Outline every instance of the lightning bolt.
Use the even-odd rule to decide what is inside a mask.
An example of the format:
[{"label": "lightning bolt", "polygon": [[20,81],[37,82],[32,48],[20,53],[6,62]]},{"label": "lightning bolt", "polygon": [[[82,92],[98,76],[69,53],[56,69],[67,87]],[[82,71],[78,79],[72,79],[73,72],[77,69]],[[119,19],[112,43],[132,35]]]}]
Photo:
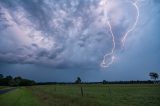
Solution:
[{"label": "lightning bolt", "polygon": [[137,5],[138,0],[134,1],[136,2],[132,2],[130,1],[135,8],[136,8],[137,14],[135,22],[131,29],[128,30],[124,36],[121,41],[122,43],[123,48],[124,47],[126,39],[129,33],[133,31],[135,28],[138,22],[139,16],[139,9]]},{"label": "lightning bolt", "polygon": [[[115,52],[115,48],[116,44],[115,39],[115,35],[113,34],[112,27],[110,23],[110,20],[108,19],[107,8],[105,8],[107,5],[107,0],[105,0],[103,4],[105,5],[104,8],[104,13],[106,18],[107,16],[107,19],[106,20],[109,27],[110,34],[111,32],[113,46],[110,53],[105,54],[102,61],[100,65],[102,67],[108,67],[114,62],[115,58],[114,54]],[[138,22],[139,16],[139,9],[137,5],[138,0],[134,1],[136,2],[128,1],[132,3],[132,5],[136,8],[137,16],[136,14],[136,19],[132,27],[132,28],[129,29],[124,35],[121,40],[122,46],[123,47],[124,47],[126,39],[129,33],[133,31],[135,28]],[[108,57],[112,58],[111,59],[107,64],[106,61],[108,59],[109,59]]]},{"label": "lightning bolt", "polygon": [[[107,11],[104,11],[104,14],[106,18],[107,24],[108,24],[110,33],[111,33],[113,46],[110,53],[105,54],[103,58],[103,60],[101,64],[101,67],[108,67],[113,63],[114,59],[114,54],[115,48],[116,42],[115,44],[115,39],[112,29],[112,27],[108,18],[108,16]],[[106,59],[109,59],[106,57],[110,56],[109,57],[111,56],[111,60],[106,64]],[[107,2],[108,1],[104,1],[103,5],[104,3],[105,7],[104,5],[104,10],[106,10],[105,6],[106,8]]]}]

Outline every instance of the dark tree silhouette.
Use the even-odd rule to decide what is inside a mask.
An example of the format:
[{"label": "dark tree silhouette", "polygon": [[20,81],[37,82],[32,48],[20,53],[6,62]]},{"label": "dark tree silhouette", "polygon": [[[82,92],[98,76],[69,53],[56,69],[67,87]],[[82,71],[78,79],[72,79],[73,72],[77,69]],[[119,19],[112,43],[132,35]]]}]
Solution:
[{"label": "dark tree silhouette", "polygon": [[13,78],[13,77],[9,75],[10,76],[6,76],[5,79],[8,80],[12,80]]},{"label": "dark tree silhouette", "polygon": [[19,86],[22,80],[23,79],[19,76],[14,78],[15,84],[17,86]]},{"label": "dark tree silhouette", "polygon": [[74,82],[77,84],[80,84],[81,82],[81,78],[79,77],[76,78],[78,79]]},{"label": "dark tree silhouette", "polygon": [[102,81],[103,84],[107,84],[107,81],[105,80]]},{"label": "dark tree silhouette", "polygon": [[34,85],[37,83],[35,81],[27,79],[25,79],[19,76],[14,78],[12,76],[8,76],[4,77],[2,76],[4,75],[0,74],[0,85],[11,86],[29,86]]},{"label": "dark tree silhouette", "polygon": [[158,73],[154,72],[150,72],[149,75],[151,78],[152,79],[156,82],[156,79],[160,78],[159,77]]},{"label": "dark tree silhouette", "polygon": [[0,74],[0,79],[3,79],[3,74]]}]

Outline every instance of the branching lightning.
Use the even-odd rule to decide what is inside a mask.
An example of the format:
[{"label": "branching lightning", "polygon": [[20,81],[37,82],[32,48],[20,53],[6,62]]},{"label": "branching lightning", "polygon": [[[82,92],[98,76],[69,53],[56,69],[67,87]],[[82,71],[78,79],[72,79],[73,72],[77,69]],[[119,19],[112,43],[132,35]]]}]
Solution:
[{"label": "branching lightning", "polygon": [[[113,34],[112,27],[110,23],[110,20],[108,19],[107,8],[105,8],[107,5],[107,0],[104,0],[103,4],[104,6],[104,12],[108,26],[109,26],[109,30],[111,34],[112,37],[112,41],[113,45],[112,43],[113,46],[110,53],[105,54],[103,58],[101,65],[100,63],[101,67],[108,67],[114,62],[115,56],[114,56],[116,44],[115,39],[115,35]],[[123,47],[124,47],[126,39],[129,33],[133,31],[135,28],[138,22],[139,16],[139,9],[137,5],[138,0],[137,0],[134,2],[130,1],[132,4],[136,9],[137,15],[136,14],[136,19],[132,27],[132,28],[129,29],[124,35],[121,40],[122,46]],[[109,58],[107,57],[111,57],[110,58],[109,62],[105,62],[108,61]]]}]

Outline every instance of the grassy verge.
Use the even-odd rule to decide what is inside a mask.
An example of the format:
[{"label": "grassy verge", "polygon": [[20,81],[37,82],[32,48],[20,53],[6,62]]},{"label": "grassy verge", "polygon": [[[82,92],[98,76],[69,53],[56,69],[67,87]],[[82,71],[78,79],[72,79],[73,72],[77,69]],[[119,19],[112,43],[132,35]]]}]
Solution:
[{"label": "grassy verge", "polygon": [[5,94],[0,95],[0,106],[41,106],[37,99],[32,95],[30,91],[25,88],[17,88],[16,90],[9,92]]}]

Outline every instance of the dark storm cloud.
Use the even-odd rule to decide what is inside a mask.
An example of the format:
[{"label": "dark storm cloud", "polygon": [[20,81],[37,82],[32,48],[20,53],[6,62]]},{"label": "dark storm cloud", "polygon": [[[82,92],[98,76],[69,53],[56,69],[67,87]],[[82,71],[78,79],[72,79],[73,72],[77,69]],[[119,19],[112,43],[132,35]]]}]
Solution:
[{"label": "dark storm cloud", "polygon": [[[112,42],[112,37],[106,22],[106,18],[103,12],[103,8],[100,4],[101,1],[97,0],[0,0],[0,30],[1,34],[0,45],[0,61],[6,63],[38,64],[41,65],[50,66],[54,68],[71,68],[73,69],[77,67],[81,68],[92,69],[97,69],[102,60],[104,55],[110,52],[113,45]],[[114,5],[111,3],[108,14],[109,14],[115,37],[116,45],[116,53],[121,51],[121,39],[123,34],[132,26],[135,19],[135,8],[131,4],[131,3],[113,0],[113,3],[118,3]],[[149,2],[153,2],[153,5],[149,7],[155,9],[154,2],[147,0],[149,1],[143,6],[144,1],[141,1],[139,6],[141,5],[145,8],[142,8],[142,12],[146,12],[145,10],[149,4],[146,4]],[[150,19],[145,13],[144,16],[139,16],[142,18]],[[138,22],[143,24],[147,22],[142,19]],[[134,32],[130,34],[138,36],[141,34],[135,34]],[[140,24],[138,29],[142,29],[141,28]],[[125,6],[122,5],[125,3]],[[123,11],[119,11],[122,9]]]},{"label": "dark storm cloud", "polygon": [[[74,81],[78,75],[81,77],[83,81],[101,81],[105,79],[108,80],[149,80],[148,73],[152,71],[160,73],[160,44],[159,40],[160,38],[159,34],[160,32],[159,28],[160,22],[160,5],[159,0],[139,0],[137,3],[140,11],[140,15],[138,23],[135,29],[128,36],[123,50],[120,49],[120,39],[125,32],[132,26],[135,18],[135,10],[130,3],[124,3],[125,0],[110,0],[111,4],[108,6],[110,19],[112,21],[112,26],[116,41],[116,58],[114,63],[108,68],[99,69],[99,66],[105,54],[110,52],[112,45],[112,41],[111,34],[107,25],[105,17],[101,6],[99,5],[101,1],[99,0],[0,0],[0,73],[7,75],[18,75],[37,80],[38,81]],[[124,11],[120,12],[121,8]]]},{"label": "dark storm cloud", "polygon": [[[6,42],[1,41],[1,45],[7,46],[8,51],[5,51],[5,53],[0,55],[0,60],[4,62],[14,63],[28,63],[43,64],[50,65],[54,67],[95,67],[94,65],[98,66],[102,59],[106,51],[110,51],[112,43],[108,33],[105,28],[107,26],[99,25],[98,28],[96,23],[98,14],[95,13],[93,9],[98,8],[98,1],[87,0],[77,1],[72,0],[68,1],[64,0],[59,1],[55,0],[51,1],[47,0],[43,1],[39,0],[18,0],[12,1],[8,0],[1,0],[1,18],[2,22],[8,24],[12,24],[14,27],[5,28],[5,32],[1,30],[4,40],[11,39],[12,41],[6,45]],[[10,49],[13,45],[14,50]],[[0,52],[4,52],[2,48]],[[9,37],[5,37],[6,34]],[[97,52],[97,48],[99,49]],[[101,44],[98,43],[101,42]]]}]

